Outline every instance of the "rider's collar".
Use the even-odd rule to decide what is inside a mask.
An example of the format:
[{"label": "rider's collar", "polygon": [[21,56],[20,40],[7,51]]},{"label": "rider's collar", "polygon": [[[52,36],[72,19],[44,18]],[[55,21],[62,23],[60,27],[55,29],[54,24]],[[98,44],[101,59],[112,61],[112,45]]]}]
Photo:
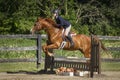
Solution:
[{"label": "rider's collar", "polygon": [[58,18],[58,14],[57,16],[54,17],[57,18]]}]

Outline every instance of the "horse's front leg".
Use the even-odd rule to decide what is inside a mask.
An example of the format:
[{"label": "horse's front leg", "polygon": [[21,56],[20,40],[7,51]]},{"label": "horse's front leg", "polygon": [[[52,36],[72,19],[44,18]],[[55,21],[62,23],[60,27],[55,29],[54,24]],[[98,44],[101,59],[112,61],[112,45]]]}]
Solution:
[{"label": "horse's front leg", "polygon": [[49,52],[49,49],[58,49],[60,47],[56,44],[49,44],[51,45],[46,45],[42,46],[43,52],[50,56],[53,56],[53,53]]}]

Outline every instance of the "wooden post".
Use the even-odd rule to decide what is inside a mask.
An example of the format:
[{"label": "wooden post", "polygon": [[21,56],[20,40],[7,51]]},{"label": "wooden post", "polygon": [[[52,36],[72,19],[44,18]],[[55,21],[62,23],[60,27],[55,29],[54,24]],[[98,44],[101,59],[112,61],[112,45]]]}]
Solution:
[{"label": "wooden post", "polygon": [[49,65],[48,63],[50,62],[48,62],[49,60],[48,61],[49,57],[46,53],[45,55],[45,63],[44,70],[46,73]]},{"label": "wooden post", "polygon": [[98,74],[101,74],[101,62],[100,49],[100,42],[98,45],[98,55],[97,53],[98,61]]},{"label": "wooden post", "polygon": [[39,33],[37,36],[37,48],[36,52],[37,62],[37,67],[38,69],[42,59],[41,52],[41,39],[42,41],[41,36]]},{"label": "wooden post", "polygon": [[91,35],[91,57],[90,70],[90,77],[93,78],[95,70],[97,72],[99,73],[97,74],[101,74],[101,66],[100,53],[100,43],[95,40],[94,35]]},{"label": "wooden post", "polygon": [[94,69],[94,65],[93,67],[94,63],[94,46],[93,48],[94,42],[93,35],[91,35],[91,53],[90,66],[90,77],[93,78]]},{"label": "wooden post", "polygon": [[95,42],[95,54],[94,52],[95,56],[95,71],[99,74],[101,74],[101,66],[100,53],[100,42]]},{"label": "wooden post", "polygon": [[[50,68],[51,70],[52,71],[53,71],[54,63],[54,57],[51,57],[46,54],[45,55],[45,64],[44,69],[46,73],[47,71],[47,69]],[[46,44],[47,42],[47,45],[50,45],[51,44],[49,40],[47,40]],[[51,49],[47,50],[52,53],[53,53],[53,50]]]}]

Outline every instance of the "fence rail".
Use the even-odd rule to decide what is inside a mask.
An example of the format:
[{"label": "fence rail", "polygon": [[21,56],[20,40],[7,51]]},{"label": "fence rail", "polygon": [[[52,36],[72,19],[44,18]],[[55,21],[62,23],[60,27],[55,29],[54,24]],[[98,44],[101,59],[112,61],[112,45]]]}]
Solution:
[{"label": "fence rail", "polygon": [[[17,35],[0,35],[0,38],[37,38],[37,35],[25,34],[27,35],[19,34]],[[47,38],[47,35],[41,35],[42,38]]]},{"label": "fence rail", "polygon": [[[20,34],[16,34],[18,35],[0,35],[0,38],[37,38],[37,35],[25,34],[27,35]],[[120,36],[102,36],[98,35],[97,37],[102,40],[120,40]],[[47,38],[47,35],[43,34],[40,36],[43,38]]]},{"label": "fence rail", "polygon": [[[42,43],[39,42],[38,44],[39,38],[38,40],[38,35],[32,35],[28,34],[24,35],[21,34],[17,35],[0,35],[0,39],[7,38],[33,38],[37,39],[37,45],[36,46],[22,47],[0,47],[0,51],[18,51],[31,50],[36,50],[39,54],[41,49],[38,49],[41,47],[38,45]],[[11,60],[13,59],[0,59],[0,62],[23,62],[21,61],[25,62],[29,62],[33,61],[32,62],[37,60],[27,59],[18,59],[20,60],[15,59]],[[120,40],[120,36],[99,36],[98,35],[99,39],[104,40]],[[114,51],[112,50],[116,51],[120,51],[120,47],[108,47],[108,50],[112,51],[110,50]],[[44,37],[44,39],[47,38],[47,35],[41,35],[42,40]],[[107,58],[106,60],[102,60],[105,61],[109,61]],[[36,55],[39,57],[42,57],[40,56]],[[113,60],[112,60],[110,61],[115,61]]]},{"label": "fence rail", "polygon": [[[0,47],[0,51],[17,51],[30,50],[37,50],[37,47],[35,46],[30,46],[26,47]],[[20,34],[16,35],[0,35],[0,39],[5,38],[37,38],[37,35],[32,35],[28,34],[24,35],[23,34]],[[99,36],[98,35],[99,39],[104,40],[120,40],[120,36]],[[113,51],[113,50],[116,51],[120,51],[120,47],[107,47],[108,50]],[[47,38],[47,35],[41,35],[42,40],[44,37],[44,39]]]},{"label": "fence rail", "polygon": [[97,37],[102,40],[120,40],[120,36],[100,36],[98,35]]},{"label": "fence rail", "polygon": [[[0,51],[28,51],[37,50],[37,47],[35,46],[30,46],[28,47],[0,47]],[[120,47],[108,47],[106,48],[110,51],[120,51]]]},{"label": "fence rail", "polygon": [[120,51],[120,47],[108,47],[106,48],[110,51]]},{"label": "fence rail", "polygon": [[[9,63],[16,62],[36,62],[36,59],[34,58],[25,59],[19,58],[21,59],[0,59],[0,63],[4,63],[11,62]],[[120,59],[113,59],[105,58],[101,58],[101,61],[104,62],[120,62]],[[55,58],[55,60],[58,60],[58,58]],[[46,59],[42,59],[42,63],[44,60]],[[65,59],[64,60],[65,62]],[[77,59],[76,58],[76,60],[77,60]],[[78,58],[78,60],[79,60],[79,59]]]},{"label": "fence rail", "polygon": [[37,50],[37,47],[35,46],[32,46],[28,47],[0,47],[0,51],[24,51],[29,50],[29,51],[33,50]]}]

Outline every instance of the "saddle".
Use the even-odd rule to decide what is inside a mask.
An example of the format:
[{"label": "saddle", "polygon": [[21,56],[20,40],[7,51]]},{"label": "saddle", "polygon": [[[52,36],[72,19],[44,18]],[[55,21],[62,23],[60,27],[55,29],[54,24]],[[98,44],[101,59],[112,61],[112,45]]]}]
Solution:
[{"label": "saddle", "polygon": [[63,41],[62,42],[59,48],[59,49],[63,49],[66,44],[66,42],[68,42],[69,40],[70,44],[70,48],[74,47],[74,43],[72,39],[72,37],[76,35],[76,33],[73,33],[69,32],[68,36],[64,37],[62,36]]},{"label": "saddle", "polygon": [[70,32],[69,35],[72,37],[78,34],[74,32]]}]

